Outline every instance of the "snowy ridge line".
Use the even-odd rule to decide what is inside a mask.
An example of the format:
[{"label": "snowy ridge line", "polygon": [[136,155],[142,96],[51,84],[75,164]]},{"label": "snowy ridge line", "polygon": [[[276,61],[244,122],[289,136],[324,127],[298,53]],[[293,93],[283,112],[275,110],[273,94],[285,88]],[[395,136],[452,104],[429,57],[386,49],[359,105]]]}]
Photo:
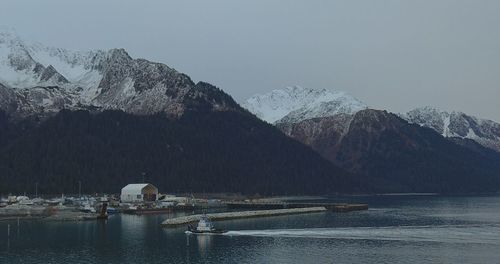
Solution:
[{"label": "snowy ridge line", "polygon": [[421,126],[430,128],[434,130],[445,137],[452,137],[473,140],[485,147],[498,151],[500,151],[500,124],[490,120],[482,119],[457,111],[449,112],[426,106],[426,107],[417,108],[405,113],[399,115],[401,117],[410,123],[417,124]]},{"label": "snowy ridge line", "polygon": [[[337,125],[344,121],[344,132],[349,129],[350,121],[349,117],[360,111],[369,108],[366,104],[344,92],[327,90],[326,89],[318,90],[296,86],[276,90],[263,94],[257,94],[249,98],[243,103],[244,107],[261,119],[269,123],[284,127],[304,121],[316,118],[333,117],[338,116]],[[467,139],[472,140],[483,146],[500,152],[500,124],[490,120],[481,119],[458,111],[448,112],[431,107],[421,107],[399,115],[408,122],[431,128],[444,137]]]},{"label": "snowy ridge line", "polygon": [[303,120],[319,117],[325,117],[343,113],[346,114],[352,114],[356,112],[367,108],[366,104],[344,92],[324,89],[317,90],[298,86],[292,86],[281,89],[277,89],[265,94],[257,94],[246,100],[242,105],[263,120],[270,123],[289,122],[299,122]]},{"label": "snowy ridge line", "polygon": [[123,49],[97,50],[85,52],[71,51],[22,40],[13,30],[0,29],[0,100],[0,110],[5,111],[10,118],[20,119],[32,115],[47,116],[65,109],[119,110],[129,113],[143,115],[163,113],[171,117],[179,117],[188,109],[193,109],[205,103],[215,111],[223,111],[239,109],[229,97],[212,85],[204,83],[194,83],[189,77],[164,64],[152,62],[142,59],[134,59]]}]

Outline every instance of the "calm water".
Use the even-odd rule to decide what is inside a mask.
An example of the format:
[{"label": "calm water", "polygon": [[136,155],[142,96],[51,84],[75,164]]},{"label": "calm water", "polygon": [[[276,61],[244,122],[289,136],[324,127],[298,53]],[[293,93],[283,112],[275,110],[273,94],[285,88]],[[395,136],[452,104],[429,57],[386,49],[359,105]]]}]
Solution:
[{"label": "calm water", "polygon": [[217,227],[231,230],[228,235],[214,236],[186,236],[183,229],[162,229],[159,225],[167,216],[137,216],[121,215],[111,216],[107,222],[88,222],[46,223],[31,221],[21,221],[18,229],[16,221],[11,222],[11,238],[7,239],[7,222],[0,222],[0,263],[500,263],[500,196],[478,197],[441,197],[392,196],[355,198],[358,202],[369,202],[372,208],[368,211],[339,214],[327,212],[308,215],[282,216],[278,217],[217,222]]}]

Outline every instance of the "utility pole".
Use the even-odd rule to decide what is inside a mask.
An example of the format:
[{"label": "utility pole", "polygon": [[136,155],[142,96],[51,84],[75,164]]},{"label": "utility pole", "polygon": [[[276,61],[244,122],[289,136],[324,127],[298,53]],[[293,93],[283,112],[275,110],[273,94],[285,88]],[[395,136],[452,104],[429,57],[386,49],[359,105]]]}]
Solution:
[{"label": "utility pole", "polygon": [[38,182],[36,182],[35,185],[35,198],[38,198]]},{"label": "utility pole", "polygon": [[78,181],[79,187],[79,198],[81,198],[81,181],[80,180]]}]

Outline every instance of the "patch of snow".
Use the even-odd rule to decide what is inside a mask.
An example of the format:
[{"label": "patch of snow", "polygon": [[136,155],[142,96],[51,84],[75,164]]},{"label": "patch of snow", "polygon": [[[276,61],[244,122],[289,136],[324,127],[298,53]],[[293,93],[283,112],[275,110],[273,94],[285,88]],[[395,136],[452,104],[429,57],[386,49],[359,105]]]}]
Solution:
[{"label": "patch of snow", "polygon": [[467,135],[466,134],[465,138],[473,139],[478,138],[478,137],[475,133],[472,128],[469,128]]},{"label": "patch of snow", "polygon": [[101,92],[101,88],[99,88],[99,84],[102,79],[102,75],[99,71],[95,70],[91,70],[87,72],[76,82],[76,86],[82,88],[82,90],[80,93],[82,99],[86,102],[90,102],[96,98],[100,93]]},{"label": "patch of snow", "polygon": [[494,122],[490,120],[485,120],[456,111],[449,112],[430,107],[420,107],[399,116],[410,122],[422,126],[431,128],[445,137],[458,137],[471,139],[484,146],[495,150],[500,151],[500,124]]},{"label": "patch of snow", "polygon": [[450,118],[451,118],[448,114],[444,119],[444,124],[443,131],[442,135],[445,137],[449,137],[451,133],[450,132],[450,127],[449,129],[450,123]]},{"label": "patch of snow", "polygon": [[135,95],[136,93],[134,86],[134,81],[132,78],[128,77],[127,77],[121,85],[122,89],[122,95],[126,97],[131,97]]},{"label": "patch of snow", "polygon": [[53,101],[51,98],[43,98],[42,100],[42,104],[40,104],[46,107],[47,106],[53,105],[54,102]]},{"label": "patch of snow", "polygon": [[31,72],[32,69],[27,69],[18,71],[11,65],[9,57],[14,55],[15,56],[22,56],[22,55],[18,49],[20,47],[11,47],[8,42],[0,42],[0,82],[13,87],[30,87],[35,86],[38,81],[35,77]]},{"label": "patch of snow", "polygon": [[293,113],[295,120],[302,120],[317,117],[321,117],[343,113],[354,113],[367,107],[364,103],[344,92],[340,91],[335,91],[324,89],[319,90],[300,87],[301,86],[294,86],[281,89],[274,90],[266,94],[258,94],[253,96],[243,103],[243,106],[263,120],[270,123],[274,123],[287,116]]},{"label": "patch of snow", "polygon": [[80,82],[88,72],[92,70],[92,58],[103,52],[101,51],[75,52],[63,49],[43,46],[42,44],[34,43],[27,47],[28,51],[34,60],[47,67],[51,65],[62,75],[71,82]]}]

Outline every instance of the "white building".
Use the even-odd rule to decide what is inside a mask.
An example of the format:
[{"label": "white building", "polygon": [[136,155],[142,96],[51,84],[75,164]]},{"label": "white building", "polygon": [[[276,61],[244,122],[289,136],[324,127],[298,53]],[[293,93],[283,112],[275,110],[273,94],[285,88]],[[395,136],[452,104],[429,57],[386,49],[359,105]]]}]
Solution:
[{"label": "white building", "polygon": [[121,193],[121,197],[120,195],[121,202],[137,202],[152,201],[156,201],[158,197],[158,189],[154,185],[147,183],[142,183],[138,184],[129,184],[122,188]]}]

